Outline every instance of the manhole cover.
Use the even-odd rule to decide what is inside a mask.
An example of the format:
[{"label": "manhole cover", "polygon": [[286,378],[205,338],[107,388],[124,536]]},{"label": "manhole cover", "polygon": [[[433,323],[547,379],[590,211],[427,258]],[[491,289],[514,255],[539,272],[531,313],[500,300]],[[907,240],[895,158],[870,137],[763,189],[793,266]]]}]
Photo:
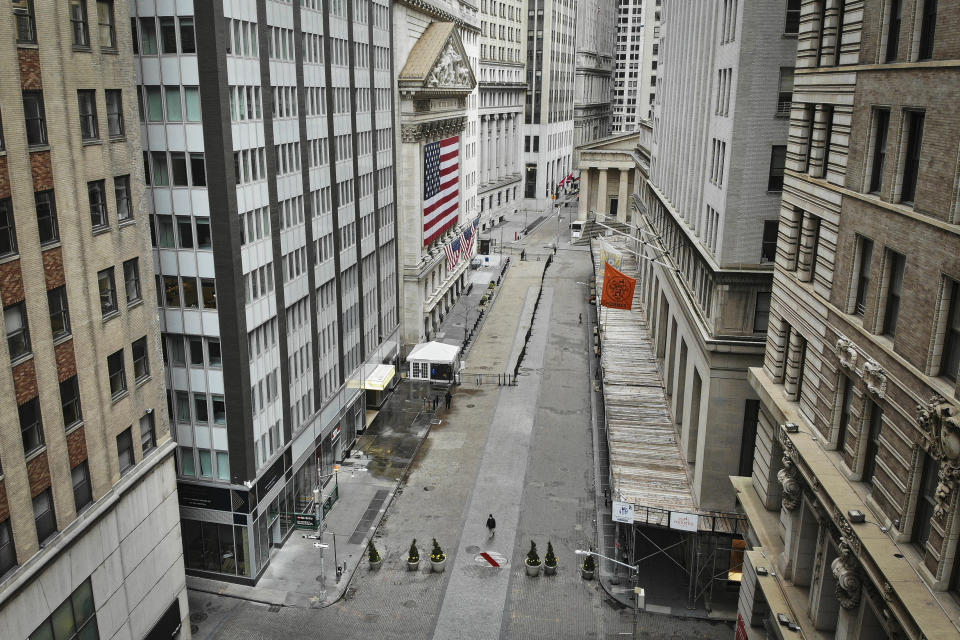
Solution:
[{"label": "manhole cover", "polygon": [[469,408],[474,408],[475,406],[475,404],[467,404],[466,407]]},{"label": "manhole cover", "polygon": [[191,634],[193,635],[197,634],[199,630],[199,626],[195,624],[190,624],[191,630]]},{"label": "manhole cover", "polygon": [[406,608],[416,608],[418,603],[414,600],[407,600],[402,603],[402,605]]},{"label": "manhole cover", "polygon": [[475,545],[471,545],[465,548],[467,553],[477,553],[480,551],[480,547]]},{"label": "manhole cover", "polygon": [[434,488],[434,486],[430,485],[428,485],[423,487],[424,491],[432,491]]},{"label": "manhole cover", "polygon": [[190,619],[191,623],[200,623],[206,620],[208,614],[204,612],[195,612],[190,614]]},{"label": "manhole cover", "polygon": [[316,576],[315,581],[319,582],[323,581],[323,577],[322,575],[320,576]]},{"label": "manhole cover", "polygon": [[276,613],[280,612],[281,608],[281,605],[275,604],[268,606],[268,611],[272,613]]}]

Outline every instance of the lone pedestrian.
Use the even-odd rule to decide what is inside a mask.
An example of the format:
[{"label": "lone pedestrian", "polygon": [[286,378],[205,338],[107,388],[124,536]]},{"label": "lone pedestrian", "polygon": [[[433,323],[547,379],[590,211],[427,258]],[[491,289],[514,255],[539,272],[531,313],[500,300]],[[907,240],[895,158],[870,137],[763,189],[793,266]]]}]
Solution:
[{"label": "lone pedestrian", "polygon": [[578,315],[578,324],[582,324],[582,313],[581,313],[579,314]]},{"label": "lone pedestrian", "polygon": [[433,396],[433,410],[436,411],[439,401],[439,396]]},{"label": "lone pedestrian", "polygon": [[445,405],[447,410],[449,410],[451,406],[452,396],[451,394],[448,390],[445,397]]},{"label": "lone pedestrian", "polygon": [[488,517],[486,524],[489,533],[489,537],[493,537],[495,535],[496,521],[494,517],[491,512]]}]

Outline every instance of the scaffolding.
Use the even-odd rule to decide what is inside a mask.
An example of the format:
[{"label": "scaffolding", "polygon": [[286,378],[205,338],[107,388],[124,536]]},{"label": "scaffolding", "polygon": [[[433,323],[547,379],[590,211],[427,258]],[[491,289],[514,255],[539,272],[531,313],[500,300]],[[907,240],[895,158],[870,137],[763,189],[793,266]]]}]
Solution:
[{"label": "scaffolding", "polygon": [[[739,579],[746,519],[742,514],[701,510],[694,496],[673,418],[670,412],[663,381],[641,307],[641,288],[635,290],[632,310],[599,308],[598,354],[601,373],[604,429],[609,455],[611,498],[632,508],[632,521],[617,524],[617,538],[622,556],[642,572],[646,561],[669,559],[670,564],[685,575],[687,608],[693,609],[702,598],[708,610],[713,600],[715,585],[736,586]],[[605,263],[600,256],[613,250],[622,252],[619,271],[637,277],[637,260],[626,238],[605,238],[607,248],[601,253],[598,240],[591,242],[596,278],[596,298],[601,299]]]}]

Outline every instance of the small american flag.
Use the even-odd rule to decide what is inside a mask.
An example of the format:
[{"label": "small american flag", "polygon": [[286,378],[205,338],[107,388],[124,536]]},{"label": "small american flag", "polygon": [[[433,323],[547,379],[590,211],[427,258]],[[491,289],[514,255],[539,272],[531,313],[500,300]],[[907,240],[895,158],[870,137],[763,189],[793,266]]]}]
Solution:
[{"label": "small american flag", "polygon": [[463,243],[463,247],[462,254],[469,257],[472,253],[473,246],[474,242],[474,235],[472,227],[468,227],[462,234]]},{"label": "small american flag", "polygon": [[448,262],[448,270],[452,271],[459,262],[462,251],[461,237],[457,237],[454,241],[445,246],[445,251]]},{"label": "small american flag", "polygon": [[445,231],[457,223],[459,211],[459,136],[454,136],[440,141],[428,143],[424,148],[424,247],[430,244]]}]

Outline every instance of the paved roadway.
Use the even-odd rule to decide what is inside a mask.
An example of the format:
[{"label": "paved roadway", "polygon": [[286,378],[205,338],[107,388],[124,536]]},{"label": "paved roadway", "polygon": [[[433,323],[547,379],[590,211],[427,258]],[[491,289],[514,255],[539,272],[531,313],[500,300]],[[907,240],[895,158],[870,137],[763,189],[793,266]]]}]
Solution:
[{"label": "paved roadway", "polygon": [[[634,612],[609,599],[595,581],[585,582],[577,574],[574,550],[596,543],[596,533],[589,395],[590,387],[586,292],[580,282],[589,281],[590,263],[587,249],[562,243],[555,261],[546,271],[540,305],[530,318],[549,244],[556,238],[556,220],[548,220],[527,239],[529,261],[514,262],[473,344],[466,366],[494,370],[515,361],[529,320],[533,326],[517,387],[479,386],[468,375],[455,393],[452,407],[430,432],[413,463],[407,482],[390,505],[374,539],[386,560],[380,572],[369,572],[364,562],[355,573],[343,599],[327,608],[277,607],[211,594],[190,592],[197,638],[240,640],[267,638],[417,639],[624,638],[633,636]],[[733,631],[726,625],[645,614],[639,618],[639,638],[730,639]],[[542,557],[550,539],[561,562],[557,576],[526,577],[523,560],[533,538]],[[427,558],[432,537],[437,537],[447,554],[445,573],[429,573]],[[406,549],[415,537],[423,557],[419,572],[406,572]],[[481,550],[500,554],[507,562],[498,570],[476,559]],[[490,540],[483,525],[489,511],[497,515],[497,534]]]}]

